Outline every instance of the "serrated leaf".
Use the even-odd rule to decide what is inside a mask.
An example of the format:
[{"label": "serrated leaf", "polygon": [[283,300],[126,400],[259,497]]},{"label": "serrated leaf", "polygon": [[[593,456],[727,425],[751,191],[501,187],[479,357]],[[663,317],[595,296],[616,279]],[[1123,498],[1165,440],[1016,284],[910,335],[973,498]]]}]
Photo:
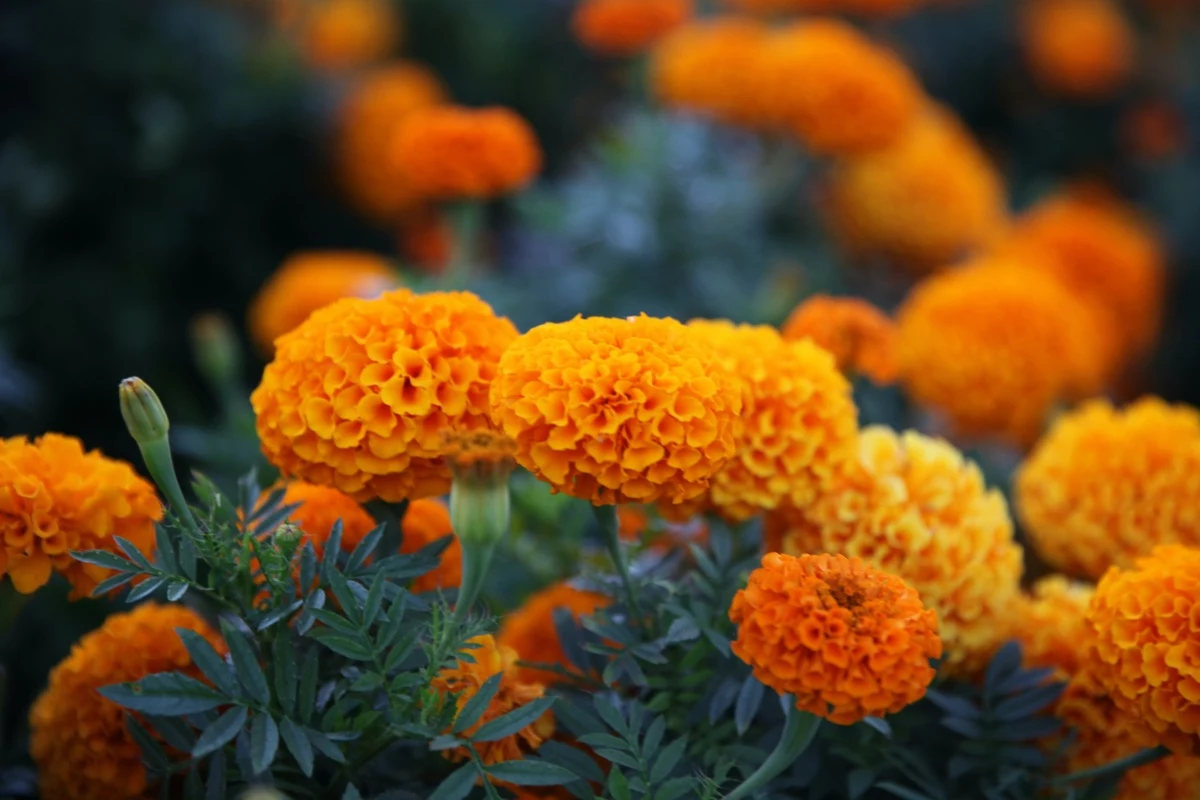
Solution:
[{"label": "serrated leaf", "polygon": [[1011,742],[1021,742],[1041,738],[1058,732],[1062,727],[1062,722],[1054,717],[1033,717],[1004,724],[992,730],[991,738],[998,741]]},{"label": "serrated leaf", "polygon": [[578,736],[577,741],[590,747],[606,747],[621,750],[626,750],[629,746],[627,742],[615,736],[605,733],[595,733]]},{"label": "serrated leaf", "polygon": [[486,767],[486,772],[494,779],[524,786],[558,786],[577,780],[571,771],[550,762],[528,758],[492,764]]},{"label": "serrated leaf", "polygon": [[248,716],[248,710],[243,706],[235,706],[228,710],[206,727],[197,740],[191,754],[194,759],[202,758],[224,747],[241,733]]},{"label": "serrated leaf", "polygon": [[683,737],[672,742],[665,747],[652,766],[650,776],[651,782],[655,784],[663,782],[671,773],[685,752],[687,744],[687,738]]},{"label": "serrated leaf", "polygon": [[232,699],[241,695],[229,666],[204,637],[189,629],[177,628],[176,630],[195,665],[208,680],[212,682],[216,689]]},{"label": "serrated leaf", "polygon": [[992,713],[997,720],[1008,722],[1027,718],[1047,708],[1058,700],[1066,689],[1066,683],[1056,683],[1038,687],[1022,693],[1011,696],[1002,701],[995,706]]},{"label": "serrated leaf", "polygon": [[566,699],[559,703],[555,710],[557,721],[566,727],[568,731],[577,736],[585,735],[604,731],[604,726],[601,720],[580,704]]},{"label": "serrated leaf", "polygon": [[679,617],[672,622],[663,640],[664,643],[669,644],[681,643],[693,640],[700,636],[700,630],[695,621],[687,617]]},{"label": "serrated leaf", "polygon": [[348,784],[342,796],[341,800],[363,800],[361,794],[353,784]]},{"label": "serrated leaf", "polygon": [[308,591],[317,579],[318,568],[314,545],[311,540],[306,540],[300,550],[300,584],[299,589],[301,593]]},{"label": "serrated leaf", "polygon": [[1020,670],[1010,676],[992,689],[993,693],[997,696],[1005,696],[1025,691],[1031,688],[1052,682],[1055,672],[1054,668],[1042,668],[1038,669]]},{"label": "serrated leaf", "polygon": [[765,686],[752,675],[747,677],[740,688],[735,708],[735,723],[739,737],[743,736],[757,714],[765,695]]},{"label": "serrated leaf", "polygon": [[197,570],[197,555],[194,545],[185,537],[179,541],[178,556],[178,562],[180,569],[184,576],[193,581],[196,580]]},{"label": "serrated leaf", "polygon": [[283,717],[279,723],[279,733],[286,748],[291,754],[305,776],[311,777],[313,773],[314,763],[313,751],[311,743],[300,727],[288,717]]},{"label": "serrated leaf", "polygon": [[161,716],[177,716],[202,712],[211,709],[228,702],[228,698],[199,681],[179,673],[160,673],[148,676],[140,681],[103,687],[98,690],[101,695],[124,707],[137,712]]},{"label": "serrated leaf", "polygon": [[332,573],[336,573],[337,558],[340,552],[343,535],[343,524],[340,519],[335,521],[331,528],[330,534],[325,543],[323,556],[319,568],[319,573],[328,583]]},{"label": "serrated leaf", "polygon": [[361,628],[340,614],[330,609],[319,608],[315,608],[310,611],[316,619],[324,625],[340,633],[353,637],[358,636],[361,632]]},{"label": "serrated leaf", "polygon": [[553,610],[553,621],[560,645],[569,663],[582,672],[589,672],[592,667],[591,659],[583,644],[583,632],[568,608],[559,608]]},{"label": "serrated leaf", "polygon": [[222,633],[231,656],[238,681],[245,691],[247,696],[264,707],[270,704],[270,691],[266,677],[248,640],[239,629],[233,626],[228,620],[223,618],[221,622]]},{"label": "serrated leaf", "polygon": [[982,729],[978,722],[961,717],[947,717],[942,720],[942,725],[948,729],[970,739],[980,739],[983,735]]},{"label": "serrated leaf", "polygon": [[369,645],[360,638],[352,638],[345,634],[325,628],[319,628],[309,631],[309,637],[314,639],[330,650],[351,660],[363,662],[371,661],[375,656]]},{"label": "serrated leaf", "polygon": [[266,775],[275,758],[279,742],[279,729],[272,717],[266,713],[258,713],[253,718],[250,730],[250,745],[251,761],[255,775]]},{"label": "serrated leaf", "polygon": [[878,717],[869,717],[864,718],[862,722],[869,727],[875,730],[890,740],[893,734],[891,726],[886,720]]},{"label": "serrated leaf", "polygon": [[190,752],[195,742],[195,735],[190,727],[182,718],[145,715],[145,721],[168,745],[182,752]]},{"label": "serrated leaf", "polygon": [[471,698],[465,703],[456,716],[451,729],[453,733],[461,733],[477,723],[484,713],[499,689],[500,683],[503,677],[503,673],[497,673],[489,678]]},{"label": "serrated leaf", "polygon": [[484,724],[475,734],[470,737],[472,742],[484,742],[497,741],[513,734],[531,725],[540,718],[554,705],[555,699],[551,697],[543,697],[534,700]]},{"label": "serrated leaf", "polygon": [[319,677],[319,660],[316,653],[310,653],[309,657],[305,659],[302,667],[297,695],[297,716],[300,722],[306,724],[311,722]]},{"label": "serrated leaf", "polygon": [[471,793],[479,777],[476,765],[472,762],[467,762],[448,776],[429,797],[428,800],[463,800]]}]

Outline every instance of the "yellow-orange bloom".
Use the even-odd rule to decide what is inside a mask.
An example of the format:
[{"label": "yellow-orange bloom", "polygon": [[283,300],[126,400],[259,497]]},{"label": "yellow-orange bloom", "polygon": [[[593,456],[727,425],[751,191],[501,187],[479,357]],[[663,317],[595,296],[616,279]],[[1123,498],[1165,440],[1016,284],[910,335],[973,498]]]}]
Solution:
[{"label": "yellow-orange bloom", "polygon": [[890,318],[870,303],[856,298],[834,297],[818,294],[810,297],[795,308],[782,328],[783,338],[790,340],[809,339],[834,355],[839,369],[848,374],[859,373],[882,385],[893,383],[898,375],[896,327]]},{"label": "yellow-orange bloom", "polygon": [[[491,635],[474,637],[468,643],[476,647],[467,651],[473,660],[459,659],[455,668],[442,669],[432,683],[432,688],[439,692],[461,712],[466,703],[496,674],[503,675],[497,692],[478,721],[464,730],[461,735],[469,737],[489,722],[544,695],[544,685],[523,681],[517,673],[516,663],[519,657],[514,649],[497,644]],[[554,733],[555,724],[552,712],[548,711],[529,725],[515,733],[498,740],[475,745],[480,759],[486,764],[515,760],[536,749]],[[455,761],[466,761],[470,755],[464,747],[446,751],[447,757]]]},{"label": "yellow-orange bloom", "polygon": [[860,436],[858,461],[831,483],[813,505],[800,509],[782,509],[766,518],[766,548],[788,554],[831,553],[862,559],[873,567],[896,575],[913,586],[928,607],[937,611],[947,670],[963,675],[983,665],[1004,640],[1004,621],[1018,593],[1023,566],[1021,548],[1014,542],[1012,525],[1002,493],[986,487],[981,471],[949,444],[911,431],[900,434],[883,427],[867,427]]},{"label": "yellow-orange bloom", "polygon": [[962,267],[928,277],[913,290],[897,315],[899,359],[902,383],[915,401],[944,413],[958,435],[995,436],[1026,445],[1038,437],[1048,414],[1056,403],[1099,390],[1112,355],[1094,310],[1053,277],[1001,258],[982,258]]},{"label": "yellow-orange bloom", "polygon": [[693,0],[584,0],[576,9],[573,21],[574,34],[586,48],[602,54],[620,56],[635,55],[647,49],[664,35],[690,18],[693,12]]},{"label": "yellow-orange bloom", "polygon": [[377,61],[389,54],[398,42],[401,32],[401,24],[393,0],[322,0],[309,4],[301,26],[302,45],[306,62],[313,67],[324,70],[343,70],[357,67]]},{"label": "yellow-orange bloom", "polygon": [[726,321],[695,320],[688,324],[719,359],[726,370],[742,379],[745,388],[742,418],[744,429],[735,455],[713,476],[708,502],[728,519],[740,521],[787,503],[802,507],[812,502],[840,467],[854,459],[857,434],[857,413],[849,385],[829,353],[810,341],[788,342],[771,326],[736,326]]},{"label": "yellow-orange bloom", "polygon": [[104,550],[120,554],[115,538],[123,537],[148,556],[154,551],[154,523],[162,517],[162,508],[153,487],[127,463],[106,458],[98,451],[85,452],[79,439],[51,433],[32,441],[22,437],[0,439],[0,576],[9,575],[16,591],[28,595],[47,583],[54,571],[63,575],[72,584],[71,598],[85,597],[113,571],[73,559],[71,551]]},{"label": "yellow-orange bloom", "polygon": [[47,688],[35,702],[30,715],[31,737],[30,751],[38,770],[41,796],[58,800],[139,800],[158,796],[157,787],[149,786],[140,748],[127,730],[124,709],[97,693],[99,688],[113,684],[140,680],[151,674],[176,670],[200,677],[175,629],[184,627],[205,637],[219,652],[224,646],[215,632],[196,613],[182,607],[144,604],[130,611],[109,616],[100,628],[84,636],[72,649],[70,655],[51,671]]},{"label": "yellow-orange bloom", "polygon": [[1033,586],[1030,594],[1018,596],[1008,614],[1013,636],[1022,645],[1025,668],[1053,668],[1066,677],[1074,676],[1080,670],[1089,642],[1085,613],[1094,591],[1092,585],[1073,582],[1060,575],[1053,575],[1041,579]]},{"label": "yellow-orange bloom", "polygon": [[470,109],[451,105],[419,110],[408,117],[397,133],[387,157],[416,193],[431,200],[488,199],[520,190],[534,179],[542,167],[542,153],[535,134],[527,122],[514,112],[505,108]]},{"label": "yellow-orange bloom", "polygon": [[1152,729],[1157,740],[1179,754],[1196,754],[1200,727],[1200,550],[1174,545],[1155,548],[1149,556],[1137,559],[1131,571],[1112,567],[1099,582],[1086,615],[1096,642],[1087,665],[1118,708]]},{"label": "yellow-orange bloom", "polygon": [[439,564],[434,570],[415,579],[411,589],[417,593],[457,588],[461,585],[463,558],[461,544],[453,531],[448,508],[441,501],[433,499],[420,499],[410,502],[402,521],[402,537],[401,553],[408,554],[413,553],[448,536],[454,536],[449,545],[441,554]]},{"label": "yellow-orange bloom", "polygon": [[1014,485],[1017,512],[1032,543],[1047,562],[1066,572],[1098,579],[1112,565],[1127,567],[1158,544],[1200,545],[1200,520],[1195,511],[1200,500],[1200,413],[1188,406],[1170,406],[1156,398],[1144,398],[1120,412],[1105,401],[1092,401],[1059,419],[1020,469]]},{"label": "yellow-orange bloom", "polygon": [[275,339],[297,327],[314,311],[344,297],[373,297],[397,285],[398,279],[389,262],[376,254],[364,252],[315,251],[296,254],[288,259],[264,284],[249,309],[248,326],[252,337],[263,353],[272,354]]},{"label": "yellow-orange bloom", "polygon": [[264,454],[286,475],[340,489],[361,502],[378,497],[390,502],[444,494],[450,487],[450,472],[445,462],[444,438],[491,428],[487,392],[501,354],[518,335],[514,327],[475,295],[465,292],[418,295],[402,288],[374,300],[344,299],[315,312],[301,326],[277,340],[275,356],[251,398]]},{"label": "yellow-orange bloom", "polygon": [[352,88],[339,113],[337,141],[335,147],[336,168],[343,191],[360,212],[383,224],[394,225],[402,213],[419,207],[420,199],[390,159],[391,147],[398,130],[408,116],[418,109],[440,104],[446,101],[446,92],[437,77],[421,66],[404,62],[397,62],[376,70],[366,76]]},{"label": "yellow-orange bloom", "polygon": [[492,412],[503,431],[517,443],[516,461],[558,491],[603,505],[621,503],[682,502],[702,495],[714,474],[736,453],[743,389],[739,380],[724,370],[702,339],[692,330],[675,320],[643,316],[626,319],[581,318],[538,326],[516,340],[501,357],[497,376],[491,387]]},{"label": "yellow-orange bloom", "polygon": [[1028,65],[1037,81],[1049,90],[1081,98],[1105,97],[1117,91],[1130,77],[1135,61],[1135,34],[1116,3],[1106,0],[1027,0],[1022,16],[1022,36]]},{"label": "yellow-orange bloom", "polygon": [[799,708],[845,726],[869,717],[895,713],[923,697],[935,673],[929,662],[942,654],[936,612],[925,609],[917,592],[900,578],[841,555],[787,555],[772,552],[763,557],[762,566],[751,573],[747,587],[736,594],[729,616],[739,628],[732,652],[753,667],[755,677],[781,694],[794,694]]},{"label": "yellow-orange bloom", "polygon": [[[609,604],[609,598],[599,593],[577,589],[562,581],[533,594],[518,608],[507,613],[503,618],[497,638],[500,645],[509,647],[520,654],[520,660],[533,663],[571,667],[560,642],[554,622],[555,609],[566,609],[577,621],[580,617],[593,614],[596,610]],[[527,682],[555,683],[561,679],[555,673],[530,667],[519,667],[518,677]]]}]

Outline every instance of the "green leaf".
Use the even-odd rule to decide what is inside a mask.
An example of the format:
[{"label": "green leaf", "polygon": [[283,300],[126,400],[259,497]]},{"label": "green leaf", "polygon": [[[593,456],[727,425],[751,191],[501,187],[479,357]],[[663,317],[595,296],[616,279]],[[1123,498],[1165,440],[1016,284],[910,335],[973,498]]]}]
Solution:
[{"label": "green leaf", "polygon": [[620,750],[605,748],[595,748],[596,754],[611,762],[628,768],[635,771],[640,772],[643,767],[642,763],[634,756],[625,750]]},{"label": "green leaf", "polygon": [[125,722],[127,730],[138,745],[148,767],[153,771],[161,771],[170,766],[170,760],[159,743],[133,715],[125,713]]},{"label": "green leaf", "polygon": [[258,713],[253,718],[250,730],[250,755],[254,773],[258,775],[266,775],[275,758],[279,742],[279,729],[272,717],[267,713]]},{"label": "green leaf", "polygon": [[223,800],[227,797],[226,784],[227,780],[226,773],[226,761],[224,752],[218,750],[208,762],[208,769],[205,800]]},{"label": "green leaf", "polygon": [[152,573],[156,572],[153,565],[142,551],[130,541],[122,537],[114,536],[113,540],[126,556],[145,571],[143,572]]},{"label": "green leaf", "polygon": [[891,782],[877,783],[875,788],[888,792],[894,796],[906,800],[933,800],[933,799],[921,793],[898,784]]},{"label": "green leaf", "polygon": [[330,650],[351,660],[363,662],[370,661],[374,658],[374,654],[370,646],[359,637],[355,638],[327,628],[318,628],[310,631],[308,635]]},{"label": "green leaf", "polygon": [[577,748],[552,740],[544,742],[538,750],[539,756],[569,770],[581,779],[598,783],[602,783],[604,779],[604,773],[596,762],[588,755]]},{"label": "green leaf", "polygon": [[236,706],[229,709],[204,729],[192,750],[192,757],[198,759],[223,748],[226,744],[232,741],[242,730],[248,716],[248,710],[243,706]]},{"label": "green leaf", "polygon": [[284,606],[279,607],[265,615],[257,624],[256,630],[260,632],[266,630],[289,616],[300,609],[304,605],[304,601],[298,599]]},{"label": "green leaf", "polygon": [[169,602],[177,602],[184,597],[190,588],[187,583],[179,582],[170,582],[167,587],[166,597]]},{"label": "green leaf", "polygon": [[295,701],[298,682],[295,647],[290,632],[282,629],[276,638],[273,647],[273,671],[275,691],[275,695],[280,705],[287,714],[295,713]]},{"label": "green leaf", "polygon": [[385,577],[381,574],[377,574],[372,583],[363,604],[362,613],[362,624],[364,628],[369,628],[373,625],[381,610],[384,597]]},{"label": "green leaf", "polygon": [[304,661],[301,671],[300,681],[297,696],[297,716],[300,722],[306,724],[310,722],[313,714],[319,676],[319,659],[317,653],[312,652]]},{"label": "green leaf", "polygon": [[467,762],[448,776],[429,797],[428,800],[464,800],[472,791],[479,776],[476,766],[473,762]]},{"label": "green leaf", "polygon": [[345,757],[340,748],[324,734],[319,731],[309,728],[305,728],[304,733],[313,747],[319,752],[338,763],[345,763]]},{"label": "green leaf", "polygon": [[496,779],[524,786],[559,786],[576,780],[574,773],[560,766],[542,760],[523,759],[492,764],[485,768],[487,774]]},{"label": "green leaf", "polygon": [[607,791],[613,800],[632,800],[632,796],[630,790],[628,782],[623,773],[614,767],[610,771],[607,783]]},{"label": "green leaf", "polygon": [[102,598],[110,592],[128,583],[138,576],[138,573],[131,572],[116,574],[98,584],[92,591],[90,596],[94,598]]},{"label": "green leaf", "polygon": [[312,746],[304,732],[300,727],[288,717],[280,719],[279,728],[279,733],[287,749],[295,760],[305,776],[311,777],[313,773],[314,759]]},{"label": "green leaf", "polygon": [[334,630],[349,636],[358,636],[361,632],[361,628],[333,610],[321,608],[314,608],[311,612],[316,619],[323,624]]},{"label": "green leaf", "polygon": [[764,697],[765,687],[758,679],[750,674],[743,683],[738,695],[735,707],[735,723],[739,737],[744,735],[758,712]]},{"label": "green leaf", "polygon": [[190,752],[195,742],[195,736],[192,729],[182,718],[174,717],[165,717],[150,715],[144,715],[145,722],[170,746],[182,752]]},{"label": "green leaf", "polygon": [[340,552],[343,535],[343,522],[339,519],[333,525],[329,536],[326,540],[323,556],[319,569],[319,573],[326,581],[330,581],[331,574],[336,572],[337,559]]},{"label": "green leaf", "polygon": [[452,728],[452,733],[461,733],[479,721],[499,689],[504,673],[497,673],[489,678],[471,698],[465,703],[456,716]]},{"label": "green leaf", "polygon": [[341,800],[362,800],[362,795],[353,784],[348,784],[342,796]]},{"label": "green leaf", "polygon": [[189,629],[177,628],[176,630],[193,661],[205,677],[209,679],[219,691],[231,698],[239,696],[236,680],[230,670],[229,666],[204,637]]},{"label": "green leaf", "polygon": [[578,741],[590,747],[606,747],[620,750],[624,750],[628,749],[628,743],[621,739],[610,734],[586,734],[578,737]]},{"label": "green leaf", "polygon": [[249,642],[240,630],[232,625],[227,619],[221,619],[222,632],[230,653],[238,680],[249,697],[264,707],[270,705],[270,690],[265,675]]},{"label": "green leaf", "polygon": [[471,738],[471,742],[484,742],[497,741],[513,734],[531,725],[540,718],[553,706],[555,699],[551,697],[543,697],[532,701],[509,712],[483,725]]},{"label": "green leaf", "polygon": [[103,550],[90,550],[86,551],[72,551],[70,554],[75,560],[109,569],[125,572],[137,572],[136,565],[114,553]]},{"label": "green leaf", "polygon": [[716,725],[718,721],[723,718],[738,696],[742,687],[735,679],[730,678],[723,681],[714,693],[710,702],[708,712],[709,721],[711,725]]},{"label": "green leaf", "polygon": [[985,674],[985,689],[990,694],[994,694],[997,687],[1019,671],[1022,659],[1022,650],[1020,644],[1014,640],[1007,643],[999,650],[988,665]]},{"label": "green leaf", "polygon": [[688,777],[682,777],[673,779],[662,784],[653,796],[653,800],[676,800],[689,793],[694,792],[697,787],[695,779]]},{"label": "green leaf", "polygon": [[167,582],[166,578],[159,577],[148,579],[132,588],[124,600],[128,603],[134,603],[151,595],[164,586]]},{"label": "green leaf", "polygon": [[687,745],[687,738],[683,737],[672,742],[664,748],[661,753],[655,761],[651,770],[650,776],[652,783],[657,784],[663,782],[672,772],[685,752]]},{"label": "green leaf", "polygon": [[140,681],[103,687],[98,690],[101,695],[126,708],[142,713],[164,716],[178,716],[206,711],[227,703],[229,699],[200,681],[178,673],[161,673],[148,676]]},{"label": "green leaf", "polygon": [[179,543],[178,562],[183,575],[192,581],[196,580],[197,572],[197,554],[195,548],[187,538],[182,538]]},{"label": "green leaf", "polygon": [[620,712],[612,702],[612,698],[607,696],[598,694],[593,697],[593,704],[595,709],[606,724],[628,741],[630,739],[631,733],[627,727],[625,721]]},{"label": "green leaf", "polygon": [[300,593],[307,592],[313,585],[317,578],[318,569],[314,546],[311,540],[306,540],[300,551]]},{"label": "green leaf", "polygon": [[1016,721],[1027,718],[1045,709],[1060,698],[1066,687],[1066,683],[1055,683],[1035,688],[1007,698],[996,705],[993,710],[993,715],[995,719],[1006,722]]},{"label": "green leaf", "polygon": [[363,538],[355,547],[348,559],[345,570],[350,573],[356,573],[367,561],[382,537],[387,525],[383,524],[376,527]]}]

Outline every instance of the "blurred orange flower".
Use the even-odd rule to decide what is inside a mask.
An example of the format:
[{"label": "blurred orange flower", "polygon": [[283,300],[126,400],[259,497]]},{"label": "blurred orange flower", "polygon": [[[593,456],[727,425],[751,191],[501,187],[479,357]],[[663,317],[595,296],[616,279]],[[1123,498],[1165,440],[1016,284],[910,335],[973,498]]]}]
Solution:
[{"label": "blurred orange flower", "polygon": [[810,297],[796,307],[783,325],[782,334],[788,340],[808,339],[833,354],[840,370],[848,374],[863,374],[877,384],[886,385],[896,381],[899,370],[897,359],[897,332],[893,321],[876,307],[862,299],[817,294]]},{"label": "blurred orange flower", "polygon": [[1022,17],[1022,34],[1028,64],[1036,79],[1049,90],[1082,98],[1095,98],[1110,95],[1128,80],[1134,67],[1136,43],[1135,34],[1116,3],[1111,0],[1026,0]]},{"label": "blurred orange flower", "polygon": [[[571,668],[560,641],[554,623],[555,609],[566,609],[577,621],[581,616],[592,615],[597,609],[608,605],[611,601],[604,594],[577,589],[561,581],[529,596],[520,607],[504,615],[497,638],[500,645],[510,647],[519,653],[521,661],[544,664],[556,664]],[[528,682],[554,683],[562,679],[554,673],[530,667],[519,667],[518,677]]]},{"label": "blurred orange flower", "polygon": [[644,51],[664,35],[690,18],[693,12],[693,0],[583,0],[576,9],[573,21],[574,34],[588,48],[598,53],[617,56],[630,56]]},{"label": "blurred orange flower", "polygon": [[303,50],[306,62],[311,66],[323,70],[343,70],[358,67],[378,61],[387,56],[395,47],[400,39],[402,26],[395,0],[318,0],[307,5],[301,21]]},{"label": "blurred orange flower", "polygon": [[1090,643],[1090,629],[1086,621],[1085,614],[1095,588],[1089,584],[1076,583],[1060,575],[1051,575],[1037,581],[1029,594],[1022,594],[1017,597],[1008,615],[1014,638],[1021,644],[1026,668],[1052,668],[1060,672],[1061,677],[1069,678],[1079,672]]},{"label": "blurred orange flower", "polygon": [[435,208],[423,208],[406,215],[400,222],[398,239],[399,251],[404,259],[427,273],[436,274],[442,273],[448,265],[453,255],[454,247],[454,233],[445,215]]}]

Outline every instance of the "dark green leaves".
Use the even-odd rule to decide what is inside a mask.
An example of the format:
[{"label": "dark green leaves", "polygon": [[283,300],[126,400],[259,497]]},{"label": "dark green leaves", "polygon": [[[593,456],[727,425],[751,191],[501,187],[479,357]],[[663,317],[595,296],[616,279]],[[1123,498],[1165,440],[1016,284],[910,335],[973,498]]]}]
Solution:
[{"label": "dark green leaves", "polygon": [[242,732],[248,716],[248,710],[242,706],[235,706],[224,713],[204,729],[193,748],[192,753],[193,758],[201,758],[220,749],[230,742]]},{"label": "dark green leaves", "polygon": [[489,765],[486,769],[487,774],[494,779],[524,786],[556,786],[575,781],[576,777],[571,771],[546,761],[531,759],[522,759]]},{"label": "dark green leaves", "polygon": [[499,740],[511,735],[531,725],[546,713],[554,703],[554,697],[543,697],[532,701],[517,708],[485,724],[470,738],[472,742],[487,742]]},{"label": "dark green leaves", "polygon": [[265,713],[255,714],[250,729],[250,755],[254,773],[258,775],[265,774],[274,760],[278,748],[280,733],[277,725],[270,715]]},{"label": "dark green leaves", "polygon": [[206,711],[228,702],[227,698],[201,682],[180,673],[162,673],[149,676],[137,682],[103,687],[98,690],[102,695],[124,707],[141,713],[165,716],[178,716]]},{"label": "dark green leaves", "polygon": [[489,678],[480,688],[463,706],[456,717],[452,729],[453,733],[460,734],[478,722],[495,696],[499,689],[500,683],[503,678],[503,673],[497,673]]},{"label": "dark green leaves", "polygon": [[222,619],[221,624],[222,633],[229,648],[237,680],[245,692],[245,696],[264,707],[270,705],[270,690],[265,676],[253,648],[248,640],[239,629],[235,627],[226,619]]}]

